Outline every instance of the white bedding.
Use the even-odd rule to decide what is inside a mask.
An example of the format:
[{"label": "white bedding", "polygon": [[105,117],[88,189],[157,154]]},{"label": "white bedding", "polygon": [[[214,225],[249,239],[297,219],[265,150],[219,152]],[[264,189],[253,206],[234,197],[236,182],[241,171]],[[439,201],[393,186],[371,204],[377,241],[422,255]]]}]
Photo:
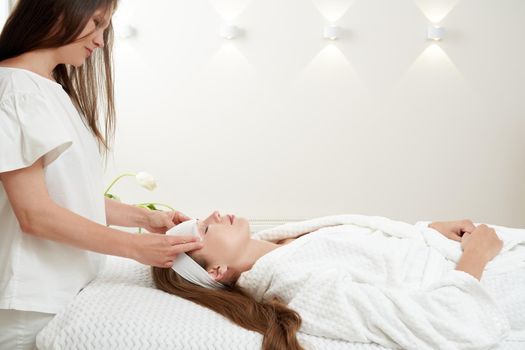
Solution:
[{"label": "white bedding", "polygon": [[[211,311],[175,296],[156,290],[153,286],[149,268],[131,260],[110,257],[102,273],[76,297],[74,301],[53,319],[48,326],[41,331],[37,338],[38,349],[240,349],[260,349],[261,337],[258,333],[248,331],[235,325]],[[519,323],[525,313],[522,292],[525,288],[525,269],[498,269],[492,264],[493,273],[483,281],[487,291],[497,302],[507,317],[515,321],[510,323],[514,329],[498,348],[508,350],[525,348],[525,326]],[[375,344],[355,343],[332,340],[300,333],[299,338],[306,349],[348,349],[377,350],[386,348]],[[429,232],[423,232],[423,239],[427,242],[434,239],[452,257],[456,247]],[[509,235],[520,238],[525,231],[519,230]],[[508,250],[514,251],[510,242],[506,244]],[[279,235],[277,229],[266,233]]]}]

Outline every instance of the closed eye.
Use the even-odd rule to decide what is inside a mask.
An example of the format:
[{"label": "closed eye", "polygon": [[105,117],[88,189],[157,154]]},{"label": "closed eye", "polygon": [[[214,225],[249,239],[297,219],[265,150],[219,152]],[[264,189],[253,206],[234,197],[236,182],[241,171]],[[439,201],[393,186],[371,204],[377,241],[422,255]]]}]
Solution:
[{"label": "closed eye", "polygon": [[204,233],[206,234],[208,231],[209,226],[207,226]]}]

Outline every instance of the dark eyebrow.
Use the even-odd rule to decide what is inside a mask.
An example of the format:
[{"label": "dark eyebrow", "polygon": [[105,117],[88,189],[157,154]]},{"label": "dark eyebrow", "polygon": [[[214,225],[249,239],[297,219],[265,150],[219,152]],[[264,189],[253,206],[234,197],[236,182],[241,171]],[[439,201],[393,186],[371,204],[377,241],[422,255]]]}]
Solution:
[{"label": "dark eyebrow", "polygon": [[98,20],[102,23],[106,24],[107,22],[105,16],[103,14],[99,15],[95,15],[97,14],[93,15],[93,19],[94,18]]},{"label": "dark eyebrow", "polygon": [[105,25],[110,23],[105,19],[106,11],[98,10],[93,13],[92,17],[95,18]]}]

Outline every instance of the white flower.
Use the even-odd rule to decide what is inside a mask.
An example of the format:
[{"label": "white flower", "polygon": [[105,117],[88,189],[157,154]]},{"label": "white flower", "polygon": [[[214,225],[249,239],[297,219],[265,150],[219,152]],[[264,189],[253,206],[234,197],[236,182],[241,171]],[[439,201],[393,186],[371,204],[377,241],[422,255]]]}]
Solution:
[{"label": "white flower", "polygon": [[151,174],[144,172],[138,172],[135,177],[138,183],[143,187],[151,191],[152,191],[157,187],[157,183],[155,179]]}]

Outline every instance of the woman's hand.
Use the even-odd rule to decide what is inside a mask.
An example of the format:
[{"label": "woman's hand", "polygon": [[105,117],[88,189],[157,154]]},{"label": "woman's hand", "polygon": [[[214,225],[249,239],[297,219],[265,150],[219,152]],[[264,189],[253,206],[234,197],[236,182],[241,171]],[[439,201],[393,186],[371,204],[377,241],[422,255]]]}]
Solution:
[{"label": "woman's hand", "polygon": [[143,227],[145,229],[149,232],[156,233],[166,233],[166,231],[179,224],[190,219],[189,217],[182,213],[178,211],[168,211],[152,210],[148,210],[147,217]]},{"label": "woman's hand", "polygon": [[470,252],[476,253],[481,255],[485,258],[487,262],[491,260],[499,254],[503,246],[503,242],[499,238],[494,230],[486,225],[482,224],[477,227],[472,233],[465,233],[461,240],[461,247],[465,253]]},{"label": "woman's hand", "polygon": [[495,257],[501,251],[503,244],[496,234],[494,230],[485,225],[480,225],[471,233],[466,233],[462,236],[461,245],[463,253],[455,269],[468,273],[480,281],[487,263]]},{"label": "woman's hand", "polygon": [[470,233],[474,231],[476,227],[474,225],[471,220],[466,219],[464,220],[458,221],[438,222],[434,222],[428,225],[429,227],[434,229],[438,231],[446,237],[452,240],[458,241],[459,242],[464,234],[465,233]]},{"label": "woman's hand", "polygon": [[146,233],[144,234],[133,234],[131,243],[132,250],[130,257],[139,262],[144,264],[159,267],[168,268],[172,266],[173,261],[178,254],[202,248],[203,244],[198,241],[198,237],[193,236],[189,236],[168,235],[151,233],[151,234]]}]

